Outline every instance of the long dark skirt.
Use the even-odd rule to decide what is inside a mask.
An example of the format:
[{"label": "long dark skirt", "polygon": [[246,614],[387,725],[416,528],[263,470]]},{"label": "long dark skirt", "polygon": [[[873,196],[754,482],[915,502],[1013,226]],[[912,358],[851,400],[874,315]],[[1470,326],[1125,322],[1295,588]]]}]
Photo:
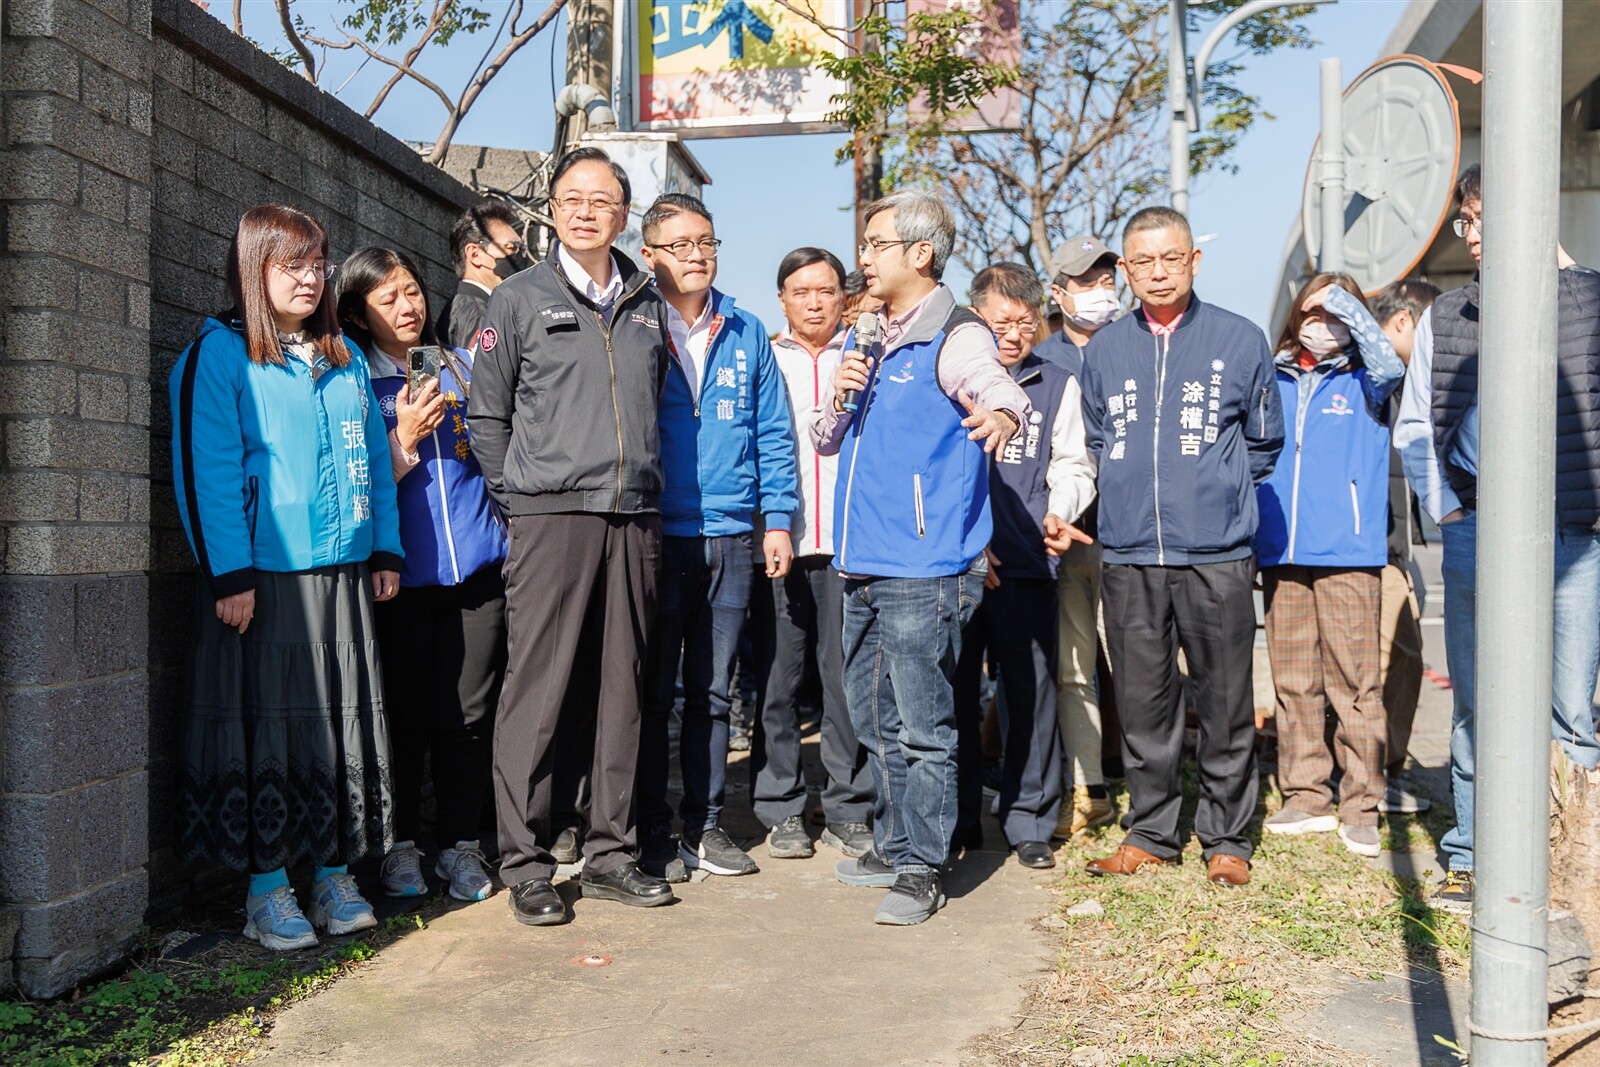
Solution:
[{"label": "long dark skirt", "polygon": [[350,564],[297,573],[258,572],[254,618],[243,635],[216,619],[214,600],[202,582],[197,588],[195,637],[189,660],[188,705],[183,734],[185,769],[179,841],[179,856],[185,861],[264,873],[303,860],[332,866],[385,852],[393,843],[390,749],[368,567]]}]

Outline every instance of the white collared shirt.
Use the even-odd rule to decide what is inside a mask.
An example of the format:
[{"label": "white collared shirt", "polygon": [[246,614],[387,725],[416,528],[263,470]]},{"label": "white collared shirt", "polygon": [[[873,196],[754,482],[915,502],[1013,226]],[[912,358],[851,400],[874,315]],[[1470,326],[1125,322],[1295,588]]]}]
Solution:
[{"label": "white collared shirt", "polygon": [[620,269],[613,254],[611,257],[611,269],[609,281],[604,286],[598,285],[585,268],[561,245],[557,243],[557,257],[558,263],[572,285],[603,311],[607,311],[620,295],[623,287]]},{"label": "white collared shirt", "polygon": [[704,309],[693,323],[688,323],[672,304],[667,304],[669,329],[675,357],[688,382],[691,396],[697,404],[713,331],[714,312],[712,294],[708,291]]},{"label": "white collared shirt", "polygon": [[800,505],[790,521],[795,556],[819,555],[832,556],[835,550],[833,537],[834,499],[838,462],[836,456],[819,456],[809,434],[803,431],[820,408],[832,406],[834,374],[840,363],[845,333],[843,329],[815,355],[787,330],[772,341],[773,356],[786,385],[793,424],[796,428],[796,454]]}]

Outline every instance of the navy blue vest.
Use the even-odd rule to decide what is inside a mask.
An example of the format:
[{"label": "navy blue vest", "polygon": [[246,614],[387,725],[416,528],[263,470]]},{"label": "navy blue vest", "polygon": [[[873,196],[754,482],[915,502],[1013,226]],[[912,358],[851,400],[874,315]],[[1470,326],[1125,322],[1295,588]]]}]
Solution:
[{"label": "navy blue vest", "polygon": [[992,460],[990,495],[994,529],[990,547],[999,560],[1002,579],[1017,578],[1051,579],[1057,574],[1058,559],[1046,553],[1043,543],[1043,519],[1048,510],[1047,472],[1051,451],[1051,436],[1070,374],[1061,366],[1032,353],[1010,371],[1028,396],[1033,410],[1029,422]]},{"label": "navy blue vest", "polygon": [[[944,291],[936,294],[913,326],[910,338],[875,365],[867,393],[842,442],[835,495],[836,569],[848,575],[886,577],[942,577],[965,572],[989,542],[992,531],[988,484],[989,458],[961,424],[966,410],[945,395],[938,382],[938,357],[947,334],[959,324],[983,321]],[[847,351],[855,344],[853,329],[845,341]]]}]

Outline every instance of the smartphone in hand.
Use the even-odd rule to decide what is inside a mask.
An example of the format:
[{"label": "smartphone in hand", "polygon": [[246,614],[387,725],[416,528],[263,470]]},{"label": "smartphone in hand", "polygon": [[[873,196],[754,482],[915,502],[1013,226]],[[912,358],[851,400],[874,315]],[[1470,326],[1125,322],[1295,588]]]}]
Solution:
[{"label": "smartphone in hand", "polygon": [[437,379],[442,359],[441,349],[437,346],[422,346],[408,349],[407,379],[410,397],[417,398],[429,379]]}]

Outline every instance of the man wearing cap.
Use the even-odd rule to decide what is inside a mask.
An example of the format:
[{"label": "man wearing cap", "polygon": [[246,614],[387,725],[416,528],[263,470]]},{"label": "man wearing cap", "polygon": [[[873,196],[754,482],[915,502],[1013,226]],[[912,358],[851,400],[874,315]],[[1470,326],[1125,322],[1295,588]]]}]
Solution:
[{"label": "man wearing cap", "polygon": [[[1062,803],[1054,837],[1067,839],[1085,830],[1112,822],[1113,816],[1102,765],[1103,726],[1101,697],[1113,709],[1109,671],[1102,666],[1097,687],[1097,662],[1106,663],[1099,635],[1101,552],[1099,544],[1072,541],[1061,552],[1058,569],[1057,706],[1064,756],[1071,765],[1073,788],[1070,803]],[[1051,297],[1064,314],[1064,328],[1035,347],[1036,356],[1065,368],[1074,379],[1081,379],[1085,349],[1096,332],[1111,321],[1120,310],[1115,287],[1116,254],[1094,236],[1082,235],[1066,239],[1050,257]],[[1097,505],[1092,502],[1075,524],[1088,537],[1096,537]]]}]

